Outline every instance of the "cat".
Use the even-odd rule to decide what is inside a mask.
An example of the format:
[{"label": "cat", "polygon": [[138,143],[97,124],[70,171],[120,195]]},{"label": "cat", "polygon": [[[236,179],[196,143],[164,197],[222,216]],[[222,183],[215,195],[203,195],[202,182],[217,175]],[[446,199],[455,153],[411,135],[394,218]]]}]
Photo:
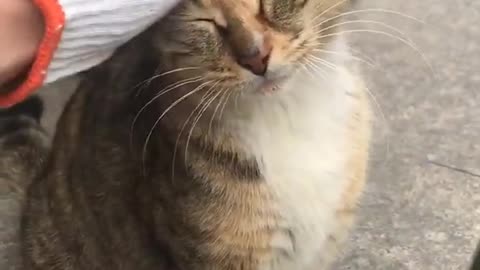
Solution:
[{"label": "cat", "polygon": [[479,244],[473,258],[472,264],[470,270],[476,270],[480,269],[480,244]]},{"label": "cat", "polygon": [[[21,146],[7,148],[9,143],[0,143],[2,154],[26,157],[8,165],[13,173],[9,177],[14,180],[31,182],[27,192],[21,225],[22,257],[25,270],[94,270],[98,269],[153,270],[299,270],[328,269],[348,235],[367,175],[370,129],[370,110],[362,81],[354,65],[347,60],[348,50],[338,24],[349,7],[348,0],[186,0],[168,15],[122,47],[106,62],[82,74],[82,82],[61,116],[51,148],[45,148],[45,134],[34,120],[25,125],[10,126],[6,136],[22,135]],[[20,121],[18,117],[8,114],[3,120]],[[18,173],[31,168],[33,173]],[[33,160],[37,166],[25,166]],[[36,155],[24,155],[25,151]]]}]

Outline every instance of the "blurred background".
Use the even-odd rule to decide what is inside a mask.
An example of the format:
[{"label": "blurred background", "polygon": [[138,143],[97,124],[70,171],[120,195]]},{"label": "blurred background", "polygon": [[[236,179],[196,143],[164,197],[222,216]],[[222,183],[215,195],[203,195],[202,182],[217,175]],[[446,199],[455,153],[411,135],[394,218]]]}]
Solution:
[{"label": "blurred background", "polygon": [[[362,12],[348,18],[359,20],[374,20],[396,27],[399,31],[372,24],[368,29],[387,31],[400,38],[400,31],[418,47],[419,52],[398,39],[380,33],[349,33],[357,56],[372,62],[374,66],[362,65],[367,84],[372,93],[372,101],[376,116],[374,136],[374,143],[369,183],[363,199],[356,228],[352,235],[347,248],[335,269],[368,270],[372,269],[389,270],[467,270],[480,237],[480,1],[470,0],[357,0],[356,10],[373,9],[377,11]],[[52,131],[57,117],[72,90],[76,79],[67,79],[49,87],[41,92],[48,104],[44,123]],[[15,269],[12,264],[1,265],[5,261],[13,262],[10,254],[0,251],[0,269]],[[0,199],[0,210],[19,206]],[[0,242],[0,249],[15,245],[7,241]],[[349,29],[365,29],[365,24],[355,24]],[[13,225],[0,222],[0,229]],[[415,17],[425,23],[417,22],[407,16]],[[391,10],[404,16],[380,10]]]}]

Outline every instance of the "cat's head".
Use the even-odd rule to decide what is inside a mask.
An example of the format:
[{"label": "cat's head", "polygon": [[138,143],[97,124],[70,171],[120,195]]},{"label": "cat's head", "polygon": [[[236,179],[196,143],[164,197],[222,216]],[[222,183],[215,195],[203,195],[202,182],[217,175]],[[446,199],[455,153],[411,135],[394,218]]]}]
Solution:
[{"label": "cat's head", "polygon": [[344,10],[350,0],[186,0],[159,24],[155,43],[160,53],[163,72],[171,71],[181,78],[186,79],[187,75],[193,78],[202,77],[200,82],[210,82],[220,88],[232,91],[251,91],[256,92],[271,91],[287,77],[305,67],[315,54],[329,43],[336,36],[334,24],[338,22],[336,17]]}]

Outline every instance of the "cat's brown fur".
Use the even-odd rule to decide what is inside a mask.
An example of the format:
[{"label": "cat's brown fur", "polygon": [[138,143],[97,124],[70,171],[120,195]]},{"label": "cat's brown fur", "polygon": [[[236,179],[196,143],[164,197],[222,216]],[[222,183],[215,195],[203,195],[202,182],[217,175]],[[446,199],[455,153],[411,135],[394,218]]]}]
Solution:
[{"label": "cat's brown fur", "polygon": [[[252,33],[260,33],[273,47],[270,66],[291,66],[289,72],[294,73],[301,68],[294,66],[313,49],[321,48],[335,36],[317,40],[318,30],[334,24],[337,19],[320,26],[311,21],[316,15],[323,14],[320,21],[331,18],[345,9],[343,2],[336,0],[265,0],[262,9],[258,0],[190,0],[183,3],[162,21],[122,48],[109,61],[85,74],[83,82],[67,107],[60,121],[53,148],[41,173],[37,174],[28,192],[22,228],[25,270],[103,270],[107,269],[144,270],[215,270],[240,269],[245,270],[286,269],[275,264],[278,257],[296,256],[271,245],[277,235],[295,238],[295,233],[282,225],[285,221],[275,195],[267,184],[258,160],[248,152],[248,142],[239,139],[229,126],[235,98],[226,104],[225,120],[216,111],[223,111],[221,95],[228,89],[234,95],[260,88],[246,79],[248,71],[239,64],[240,59],[251,52],[257,38]],[[339,244],[350,226],[356,202],[364,184],[367,159],[369,131],[367,101],[361,90],[347,98],[354,104],[345,136],[348,143],[346,182],[340,205],[333,206],[335,223],[339,225],[331,234],[319,258],[318,269],[323,269],[332,259]],[[158,96],[158,91],[184,79],[184,85]],[[205,100],[211,101],[210,106],[198,107]],[[157,75],[179,68],[184,69],[164,75]],[[200,117],[191,117],[193,112],[203,112]],[[329,28],[324,34],[333,33],[335,28]],[[201,80],[187,80],[201,75]],[[297,270],[311,270],[311,266]]]}]

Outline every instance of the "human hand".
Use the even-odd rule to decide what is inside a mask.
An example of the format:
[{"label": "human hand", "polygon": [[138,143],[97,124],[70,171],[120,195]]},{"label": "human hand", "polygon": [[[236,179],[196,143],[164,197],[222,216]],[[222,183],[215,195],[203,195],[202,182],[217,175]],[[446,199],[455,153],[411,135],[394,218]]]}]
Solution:
[{"label": "human hand", "polygon": [[36,7],[32,0],[0,0],[0,86],[14,79],[27,69],[34,59],[43,35],[44,27],[44,23],[43,18],[40,12]]}]

